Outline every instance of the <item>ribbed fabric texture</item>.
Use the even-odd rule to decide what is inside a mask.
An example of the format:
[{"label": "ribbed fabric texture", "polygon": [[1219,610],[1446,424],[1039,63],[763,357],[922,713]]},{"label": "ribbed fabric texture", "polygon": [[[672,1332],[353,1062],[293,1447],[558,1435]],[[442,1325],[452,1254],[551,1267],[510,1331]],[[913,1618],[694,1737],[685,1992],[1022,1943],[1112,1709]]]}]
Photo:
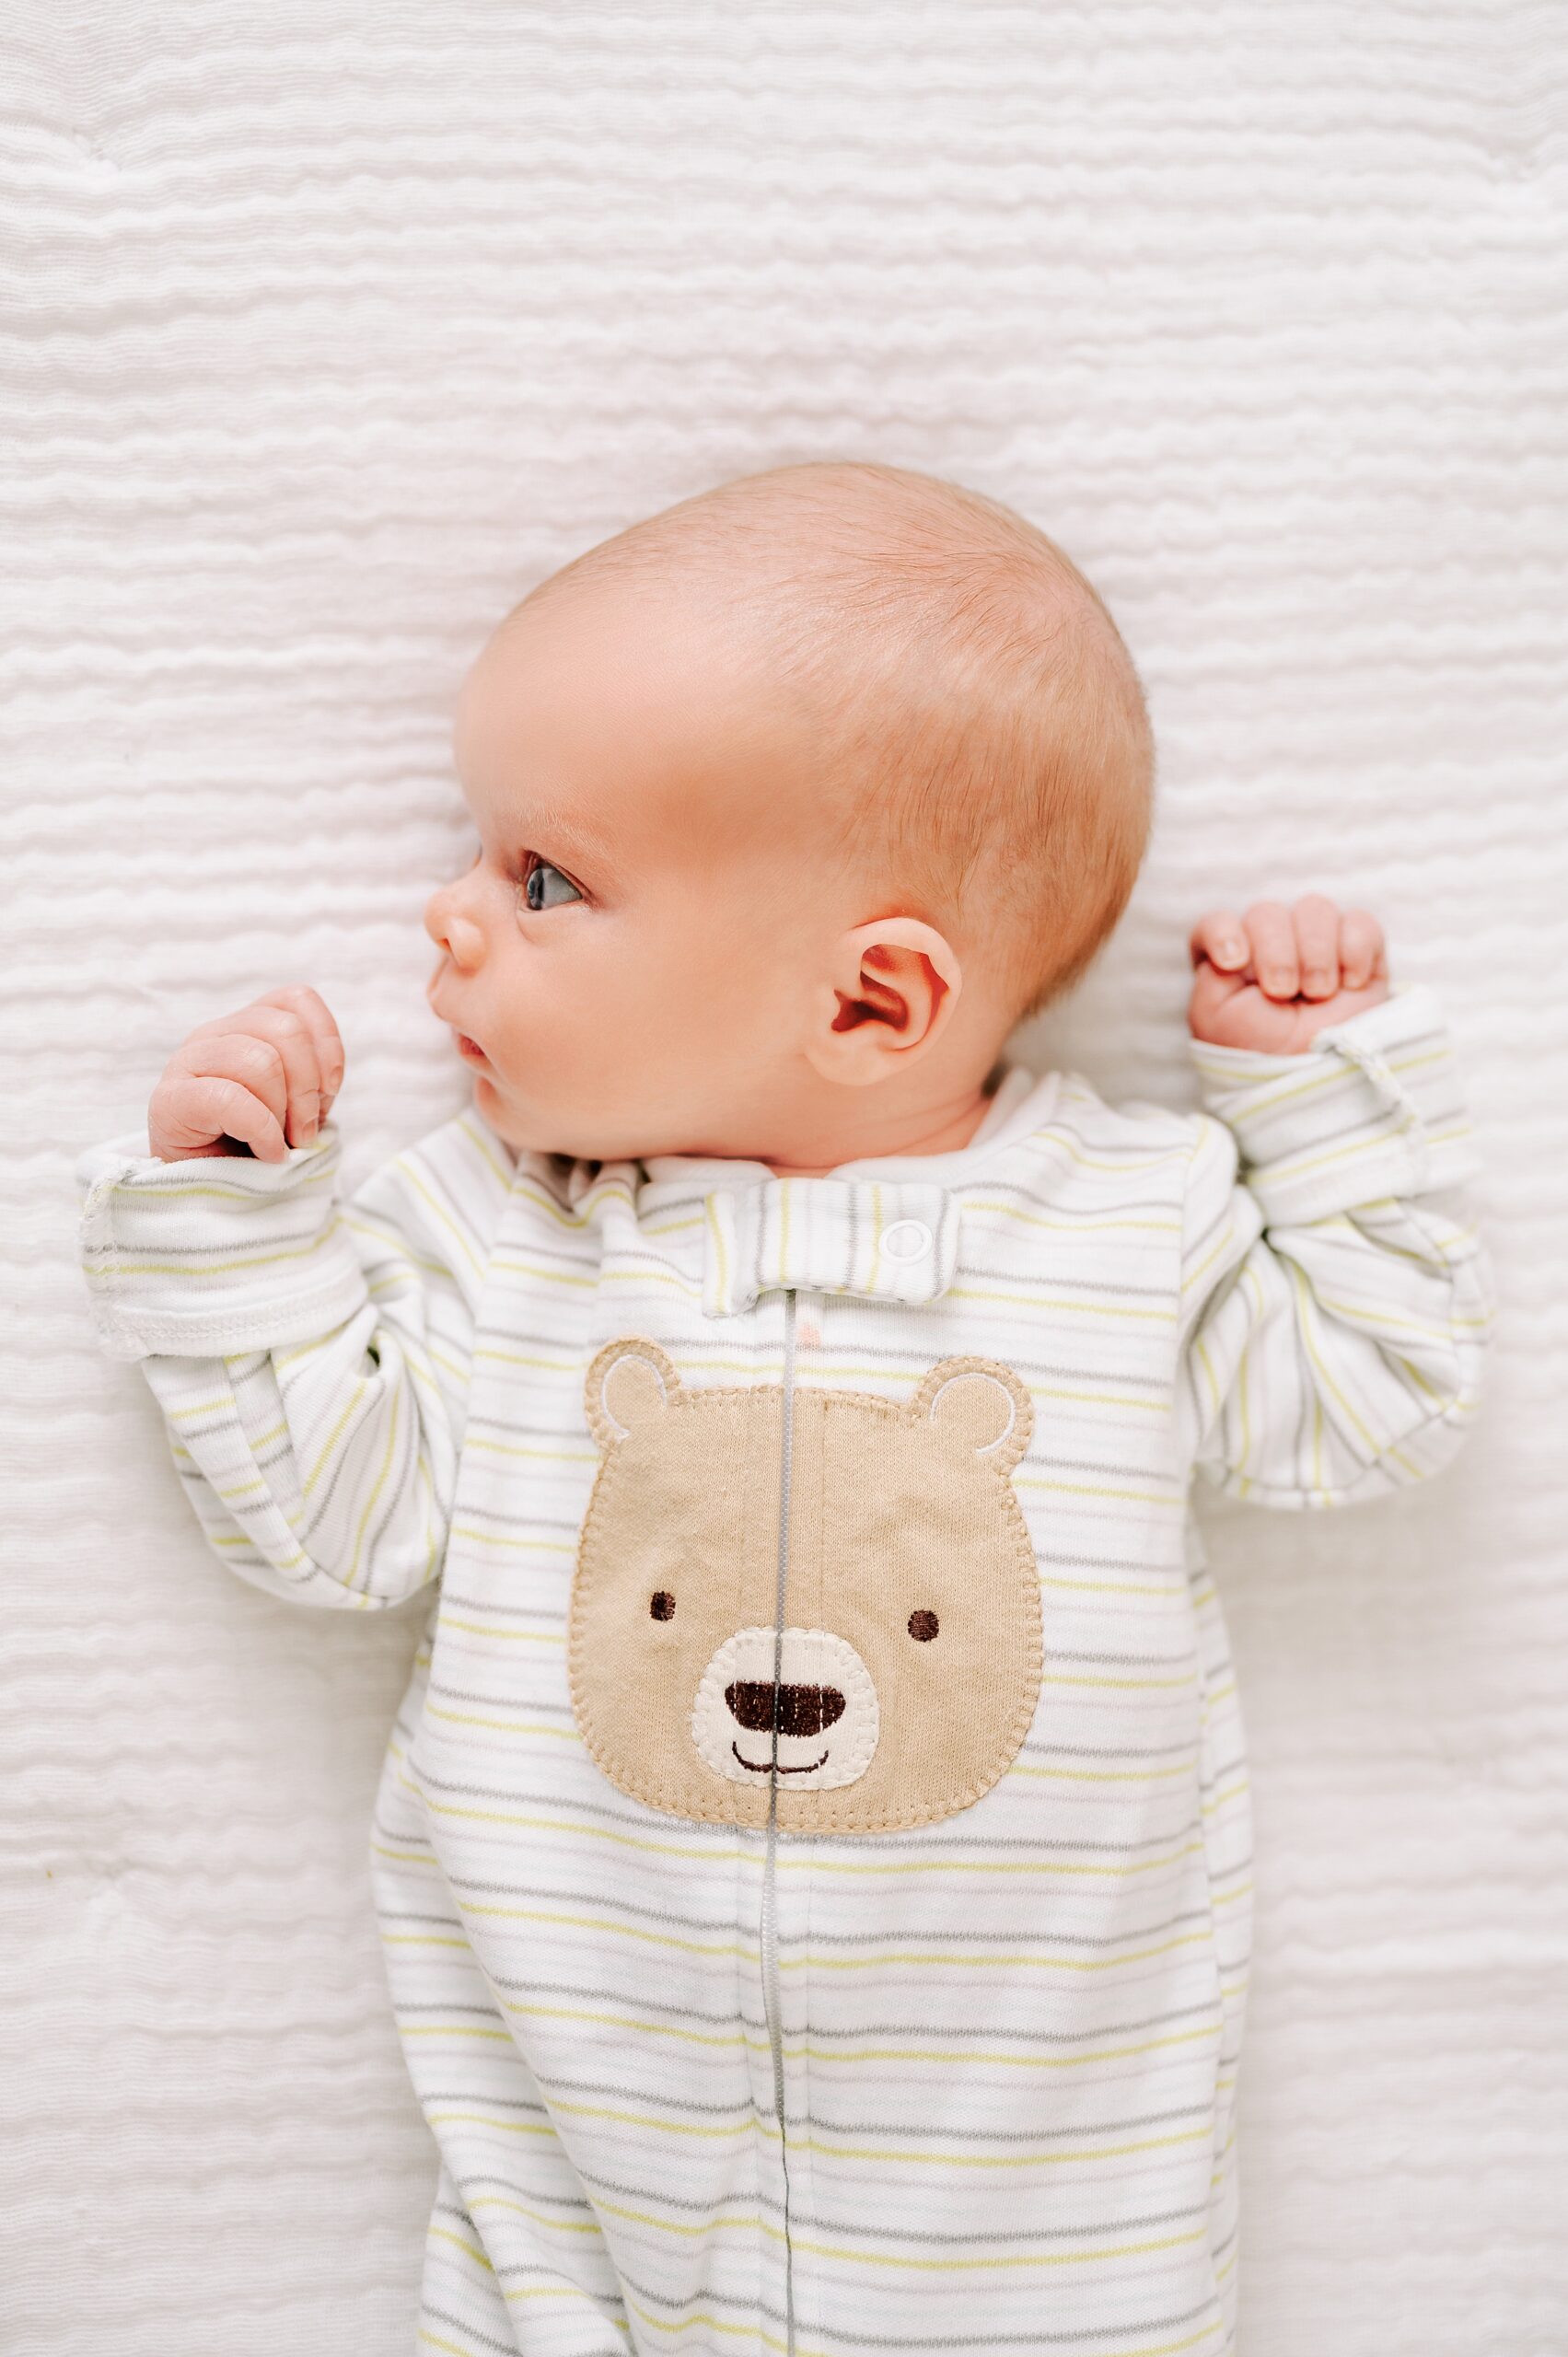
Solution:
[{"label": "ribbed fabric texture", "polygon": [[[945,1283],[906,1301],[867,1285],[858,1177],[789,1182],[804,1258],[777,1238],[783,1197],[738,1190],[720,1219],[710,1166],[572,1166],[511,1155],[471,1109],[398,1156],[338,1208],[335,1131],[273,1167],[244,1160],[163,1166],[115,1141],[80,1157],[83,1267],[104,1349],[139,1361],[212,1548],[239,1576],[285,1597],[366,1611],[441,1584],[385,1766],[371,1846],[389,1980],[410,2071],[442,2158],[423,2294],[424,2344],[478,2356],[783,2346],[787,2267],[798,2351],[1088,2349],[1097,2357],[1234,2349],[1239,2245],[1234,2118],[1249,1951],[1251,1831],[1241,1722],[1223,1620],[1187,1498],[1195,1469],[1236,1496],[1302,1510],[1400,1488],[1443,1466],[1474,1414],[1494,1306],[1489,1263],[1461,1191],[1476,1167],[1451,1044],[1433,992],[1413,987],[1288,1059],[1194,1048],[1205,1110],[1108,1106],[1078,1073],[1047,1075],[1027,1117],[913,1182],[869,1178],[953,1257]],[[962,1353],[1003,1361],[1029,1389],[1034,1433],[1013,1477],[1040,1573],[1045,1667],[1033,1724],[1012,1767],[969,1809],[911,1833],[781,1840],[775,1876],[784,2099],[781,2136],[761,1971],[765,1835],[641,1807],[599,1774],[573,1724],[563,1640],[578,1532],[600,1454],[583,1414],[584,1370],[619,1335],[658,1341],[686,1386],[783,1379],[783,1273],[804,1281],[794,1381],[905,1401],[937,1359]],[[749,1307],[714,1267],[749,1220],[766,1241]]]}]

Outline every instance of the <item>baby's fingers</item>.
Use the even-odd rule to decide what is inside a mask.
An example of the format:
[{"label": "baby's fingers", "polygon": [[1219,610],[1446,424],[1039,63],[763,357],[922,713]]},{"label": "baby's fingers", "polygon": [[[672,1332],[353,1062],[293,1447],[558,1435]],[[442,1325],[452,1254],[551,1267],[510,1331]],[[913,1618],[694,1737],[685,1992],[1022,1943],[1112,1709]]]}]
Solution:
[{"label": "baby's fingers", "polygon": [[1302,896],[1295,904],[1294,914],[1301,995],[1311,1001],[1332,997],[1340,989],[1339,911],[1335,904],[1321,894]]},{"label": "baby's fingers", "polygon": [[1258,901],[1247,911],[1246,923],[1261,991],[1271,999],[1286,1000],[1295,997],[1300,984],[1295,928],[1291,911],[1277,901]]},{"label": "baby's fingers", "polygon": [[[250,1144],[261,1159],[281,1159],[286,1151],[285,1124],[294,1093],[290,1048],[245,1029],[215,1038],[197,1038],[184,1044],[176,1058],[177,1065],[193,1077],[238,1086],[240,1096],[253,1100],[246,1114],[247,1127],[237,1129],[222,1123],[226,1133]],[[238,1107],[240,1099],[225,1095],[221,1101]]]},{"label": "baby's fingers", "polygon": [[[278,1008],[303,1025],[314,1055],[318,1098],[317,1121],[324,1120],[331,1105],[343,1084],[346,1059],[341,1034],[328,1006],[318,992],[309,985],[285,985],[261,994],[257,1006]],[[296,1086],[291,1070],[291,1098]],[[301,1142],[296,1132],[293,1143]]]},{"label": "baby's fingers", "polygon": [[1342,914],[1339,926],[1339,955],[1346,989],[1363,989],[1372,979],[1387,979],[1386,943],[1383,929],[1377,919],[1365,910],[1355,910]]},{"label": "baby's fingers", "polygon": [[250,1146],[256,1158],[281,1162],[287,1151],[281,1120],[270,1103],[252,1087],[225,1073],[176,1070],[164,1075],[149,1109],[148,1129],[150,1149],[161,1159],[215,1155],[226,1151],[221,1141],[227,1136]]},{"label": "baby's fingers", "polygon": [[1246,932],[1239,918],[1228,911],[1222,910],[1210,912],[1199,920],[1190,937],[1190,954],[1194,965],[1203,958],[1221,970],[1234,970],[1246,965],[1249,954]]},{"label": "baby's fingers", "polygon": [[[200,1026],[190,1035],[186,1047],[209,1053],[220,1049],[225,1062],[191,1062],[190,1069],[225,1072],[252,1086],[257,1074],[281,1070],[283,1095],[273,1106],[292,1146],[309,1144],[317,1134],[324,1089],[314,1027],[302,1009],[285,1002],[286,993],[268,993],[232,1016]],[[234,1043],[250,1037],[259,1053],[234,1062]]]}]

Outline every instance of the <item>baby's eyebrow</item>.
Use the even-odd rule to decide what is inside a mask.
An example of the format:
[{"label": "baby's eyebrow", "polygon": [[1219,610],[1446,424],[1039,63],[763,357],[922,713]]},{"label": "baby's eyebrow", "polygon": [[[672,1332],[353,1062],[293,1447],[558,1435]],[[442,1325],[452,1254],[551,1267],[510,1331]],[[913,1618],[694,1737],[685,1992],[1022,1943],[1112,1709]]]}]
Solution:
[{"label": "baby's eyebrow", "polygon": [[520,816],[507,819],[505,835],[515,851],[529,850],[538,851],[552,846],[570,855],[575,850],[583,850],[613,870],[617,865],[614,848],[607,833],[590,819],[579,819],[540,803]]}]

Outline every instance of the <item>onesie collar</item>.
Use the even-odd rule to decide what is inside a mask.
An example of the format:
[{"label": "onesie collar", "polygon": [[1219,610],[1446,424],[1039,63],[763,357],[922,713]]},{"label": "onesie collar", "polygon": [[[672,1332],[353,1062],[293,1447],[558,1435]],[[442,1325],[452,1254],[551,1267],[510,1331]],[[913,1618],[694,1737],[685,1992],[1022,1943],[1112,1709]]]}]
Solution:
[{"label": "onesie collar", "polygon": [[769,1179],[742,1188],[715,1188],[704,1197],[705,1243],[703,1312],[717,1318],[749,1308],[761,1292],[778,1287],[849,1293],[909,1305],[927,1303],[945,1292],[957,1268],[960,1208],[954,1193],[935,1184],[828,1177]]},{"label": "onesie collar", "polygon": [[970,1178],[1004,1147],[1044,1124],[1054,1107],[1062,1075],[1053,1071],[1041,1077],[1021,1064],[1006,1067],[980,1128],[965,1147],[932,1156],[889,1155],[849,1162],[822,1176],[777,1178],[761,1163],[735,1157],[646,1156],[638,1209],[645,1211],[700,1196],[704,1220],[703,1308],[708,1316],[726,1316],[749,1308],[761,1292],[779,1287],[849,1294],[910,1306],[932,1302],[947,1289],[958,1268],[961,1208],[955,1189]]}]

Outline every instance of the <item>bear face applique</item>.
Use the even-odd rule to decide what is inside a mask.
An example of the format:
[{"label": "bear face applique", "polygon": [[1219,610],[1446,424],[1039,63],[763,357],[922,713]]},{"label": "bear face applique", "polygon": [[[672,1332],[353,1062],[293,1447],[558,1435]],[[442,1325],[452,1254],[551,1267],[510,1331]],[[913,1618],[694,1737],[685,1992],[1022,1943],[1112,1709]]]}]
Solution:
[{"label": "bear face applique", "polygon": [[[604,1449],[581,1534],[568,1620],[573,1712],[590,1755],[617,1787],[647,1805],[693,1819],[765,1825],[776,1757],[779,1826],[798,1832],[882,1831],[935,1822],[975,1802],[1013,1761],[1032,1718],[1042,1673],[1037,1561],[1010,1477],[1032,1434],[1032,1401],[1017,1376],[996,1360],[954,1356],[933,1366],[903,1406],[867,1393],[797,1387],[792,1392],[787,1530],[784,1524],[784,1390],[776,1386],[686,1387],[660,1345],[633,1336],[605,1344],[589,1365],[584,1395],[588,1425]],[[778,1615],[781,1537],[788,1543],[783,1623]]]}]

